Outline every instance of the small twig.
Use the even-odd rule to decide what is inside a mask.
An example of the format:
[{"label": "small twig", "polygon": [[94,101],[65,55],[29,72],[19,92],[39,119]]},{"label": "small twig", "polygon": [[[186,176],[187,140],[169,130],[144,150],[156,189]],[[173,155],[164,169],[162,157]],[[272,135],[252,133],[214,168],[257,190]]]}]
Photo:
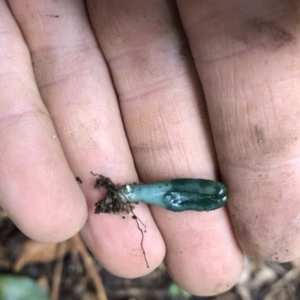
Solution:
[{"label": "small twig", "polygon": [[59,297],[59,293],[61,280],[61,276],[63,267],[63,259],[65,255],[66,251],[66,242],[61,242],[63,243],[59,243],[57,247],[57,259],[53,274],[53,283],[51,293],[51,300],[57,300]]},{"label": "small twig", "polygon": [[[129,288],[131,287],[124,289],[118,289],[112,290],[114,289],[107,290],[107,292],[111,299],[150,299],[150,297],[153,299],[171,299],[170,296],[168,289],[151,289],[151,291],[147,288]],[[179,299],[183,299],[183,298],[177,298]],[[177,299],[175,296],[174,299]]]},{"label": "small twig", "polygon": [[94,265],[94,263],[83,242],[79,234],[77,234],[71,239],[73,243],[74,246],[83,258],[84,265],[86,269],[89,276],[93,282],[95,286],[97,294],[98,300],[107,300],[106,292],[99,274]]}]

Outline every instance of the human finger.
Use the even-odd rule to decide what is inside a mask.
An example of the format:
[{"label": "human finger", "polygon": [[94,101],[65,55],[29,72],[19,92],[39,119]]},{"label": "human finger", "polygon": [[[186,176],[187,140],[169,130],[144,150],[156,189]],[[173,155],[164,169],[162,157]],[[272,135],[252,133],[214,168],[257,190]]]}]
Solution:
[{"label": "human finger", "polygon": [[64,156],[59,139],[48,112],[43,103],[35,81],[30,54],[17,24],[5,0],[0,2],[0,59],[1,63],[0,74],[0,168],[0,193],[1,205],[8,213],[14,222],[25,234],[34,239],[47,242],[58,242],[66,239],[77,233],[85,223],[87,215],[86,203]]},{"label": "human finger", "polygon": [[299,217],[300,206],[299,184],[300,172],[299,164],[300,134],[299,111],[299,51],[300,47],[299,6],[296,2],[260,1],[239,1],[231,0],[226,2],[212,1],[208,2],[189,1],[189,5],[184,1],[179,2],[185,27],[189,38],[205,93],[219,163],[222,175],[229,188],[229,205],[230,213],[240,245],[250,255],[264,260],[282,262],[292,260],[300,255],[300,242],[298,234],[300,228]]},{"label": "human finger", "polygon": [[[217,169],[212,142],[200,86],[174,4],[167,1],[152,1],[147,3],[139,1],[89,1],[91,20],[102,49],[110,68],[120,101],[120,105],[127,135],[141,182],[149,182],[181,177],[194,177],[216,179]],[[242,268],[243,256],[235,240],[225,208],[207,213],[188,212],[174,213],[152,206],[152,213],[162,233],[167,246],[166,262],[168,269],[174,280],[184,288],[194,294],[206,295],[219,293],[231,287],[238,279]]]},{"label": "human finger", "polygon": [[40,92],[53,120],[68,161],[74,173],[80,177],[83,182],[81,186],[86,196],[89,214],[89,219],[83,231],[83,236],[89,247],[104,267],[114,274],[125,277],[135,277],[145,275],[158,266],[164,257],[165,249],[163,240],[147,206],[140,204],[135,212],[147,227],[147,233],[143,243],[149,268],[147,266],[141,245],[142,237],[135,220],[128,216],[124,219],[120,216],[102,214],[94,215],[95,204],[103,195],[94,189],[95,178],[90,171],[108,176],[118,183],[137,181],[137,176],[123,126],[118,104],[117,98],[107,65],[100,49],[88,16],[84,1],[72,0],[60,2],[54,1],[29,1],[9,1],[13,11],[21,27],[28,44],[34,64],[35,74]]}]

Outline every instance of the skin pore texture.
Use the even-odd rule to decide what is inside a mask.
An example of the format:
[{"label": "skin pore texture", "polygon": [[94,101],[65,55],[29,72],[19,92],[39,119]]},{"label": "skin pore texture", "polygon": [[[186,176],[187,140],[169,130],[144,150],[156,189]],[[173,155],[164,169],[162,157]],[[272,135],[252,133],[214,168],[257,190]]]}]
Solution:
[{"label": "skin pore texture", "polygon": [[[0,203],[20,229],[31,238],[48,242],[63,241],[80,231],[89,248],[104,267],[116,275],[131,278],[142,276],[152,271],[164,261],[173,280],[185,290],[198,295],[211,295],[225,292],[238,281],[243,267],[243,253],[264,260],[282,262],[297,258],[300,253],[300,194],[300,159],[300,107],[299,103],[300,67],[300,24],[298,1],[260,0],[191,1],[89,0],[44,0],[0,0],[0,177]],[[209,212],[188,211],[176,213],[142,203],[135,208],[135,213],[147,227],[144,243],[149,269],[145,264],[140,244],[140,234],[133,219],[109,214],[94,215],[95,202],[104,195],[93,187],[95,179],[90,171],[109,177],[118,184],[137,182],[153,183],[178,178],[199,178],[223,181],[228,189],[228,206]],[[74,177],[79,176],[83,183],[79,186]]]}]

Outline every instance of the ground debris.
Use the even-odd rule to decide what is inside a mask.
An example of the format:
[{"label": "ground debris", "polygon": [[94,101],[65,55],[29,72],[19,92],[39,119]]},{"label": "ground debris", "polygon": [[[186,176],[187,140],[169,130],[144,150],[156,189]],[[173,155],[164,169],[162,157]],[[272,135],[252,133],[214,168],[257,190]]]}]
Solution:
[{"label": "ground debris", "polygon": [[[172,283],[172,279],[168,276],[166,268],[163,264],[152,273],[139,279],[125,279],[115,276],[104,270],[89,252],[78,235],[74,238],[64,243],[56,244],[55,258],[53,252],[54,245],[39,245],[24,236],[4,213],[2,215],[0,210],[0,252],[0,273],[20,274],[34,279],[52,293],[53,299],[64,300],[70,299],[75,300],[101,300],[101,289],[106,293],[109,300],[127,300],[131,299],[142,300],[154,299],[167,300],[176,299],[169,292],[169,288]],[[202,299],[217,300],[295,300],[300,299],[300,260],[282,264],[274,263],[263,263],[259,261],[247,258],[243,275],[239,283],[228,292],[214,297],[177,296],[176,300],[185,299],[198,300]],[[49,246],[49,253],[42,255],[40,248],[47,252]],[[57,293],[52,291],[55,284]],[[38,253],[35,260],[33,253]],[[25,249],[31,247],[34,249]]]}]

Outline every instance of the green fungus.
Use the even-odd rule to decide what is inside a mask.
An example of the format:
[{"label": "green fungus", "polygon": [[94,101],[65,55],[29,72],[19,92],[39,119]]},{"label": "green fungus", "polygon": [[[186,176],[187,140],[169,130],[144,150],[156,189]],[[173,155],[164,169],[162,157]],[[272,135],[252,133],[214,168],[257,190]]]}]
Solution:
[{"label": "green fungus", "polygon": [[93,174],[98,176],[95,186],[97,188],[105,187],[107,190],[106,198],[99,200],[96,204],[95,213],[127,213],[132,212],[135,203],[142,202],[149,204],[156,205],[175,212],[180,212],[188,210],[201,211],[210,211],[222,207],[227,202],[227,189],[221,182],[202,179],[174,179],[169,181],[150,184],[129,184],[120,186],[115,184],[108,178],[101,175]]},{"label": "green fungus", "polygon": [[144,202],[150,204],[156,205],[175,212],[179,212],[188,210],[201,211],[207,211],[214,210],[225,205],[227,198],[227,191],[225,187],[222,183],[215,181],[200,179],[174,179],[167,182],[161,182],[150,184],[132,184],[121,187],[118,191],[119,196],[123,202],[127,201],[132,202]]},{"label": "green fungus", "polygon": [[122,214],[131,213],[142,236],[141,241],[141,248],[147,268],[149,268],[148,262],[143,244],[146,226],[137,216],[133,210],[135,206],[138,202],[144,202],[148,204],[156,205],[175,212],[180,212],[188,210],[201,211],[207,211],[214,210],[223,206],[227,200],[227,192],[226,188],[222,183],[215,181],[200,179],[174,179],[169,181],[150,184],[136,184],[118,185],[113,183],[111,179],[102,175],[91,173],[97,177],[94,187],[97,189],[105,188],[107,190],[106,197],[100,200],[95,203],[95,214],[101,213]]}]

